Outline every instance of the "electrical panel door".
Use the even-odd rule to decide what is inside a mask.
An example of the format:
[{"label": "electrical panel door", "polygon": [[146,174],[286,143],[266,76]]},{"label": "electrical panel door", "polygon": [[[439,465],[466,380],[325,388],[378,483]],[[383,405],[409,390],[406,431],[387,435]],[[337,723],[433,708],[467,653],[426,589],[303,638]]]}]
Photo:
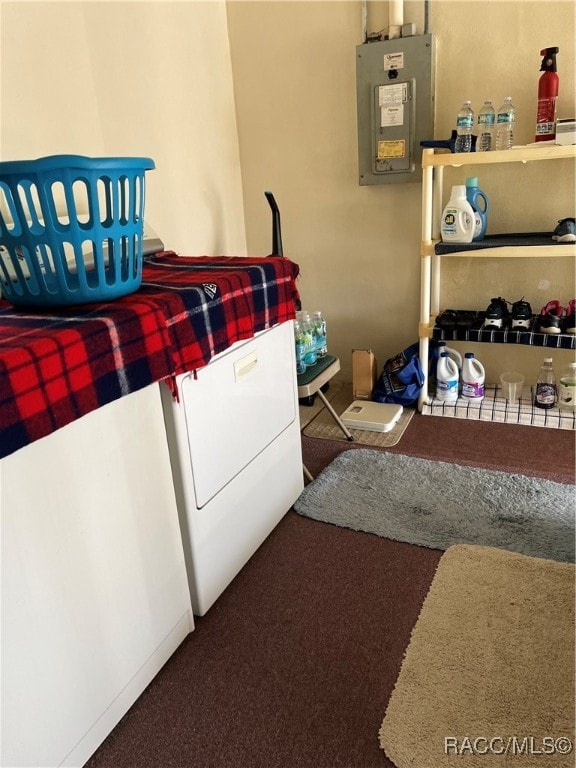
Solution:
[{"label": "electrical panel door", "polygon": [[434,42],[431,35],[422,35],[357,45],[357,92],[359,181],[360,185],[421,181],[421,152],[420,141],[434,138]]}]

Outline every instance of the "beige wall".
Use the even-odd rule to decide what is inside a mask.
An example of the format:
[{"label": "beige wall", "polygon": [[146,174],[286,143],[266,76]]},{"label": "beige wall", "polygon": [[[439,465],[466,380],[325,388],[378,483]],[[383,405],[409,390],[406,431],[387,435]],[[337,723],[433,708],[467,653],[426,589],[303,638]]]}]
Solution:
[{"label": "beige wall", "polygon": [[151,156],[158,167],[147,176],[147,220],[169,247],[184,253],[216,255],[223,253],[246,253],[240,168],[225,6],[223,0],[204,2],[2,2],[1,7],[1,109],[0,150],[2,159],[29,159],[51,154],[74,153],[96,156]]},{"label": "beige wall", "polygon": [[[329,321],[329,350],[340,357],[344,376],[350,378],[350,353],[353,348],[373,347],[380,366],[388,356],[416,340],[419,308],[421,184],[358,186],[355,66],[355,47],[362,39],[361,2],[240,2],[233,0],[227,4],[243,180],[248,250],[257,254],[269,249],[269,227],[261,190],[273,189],[281,210],[285,253],[301,266],[300,290],[306,307],[323,309]],[[505,95],[512,95],[518,111],[517,143],[533,141],[541,46],[560,46],[560,116],[574,116],[574,2],[483,2],[432,0],[430,19],[437,44],[436,105],[436,138],[448,137],[463,99],[471,99],[476,107],[490,97],[498,108]],[[555,168],[481,169],[477,175],[491,202],[490,232],[552,231],[559,216],[574,215],[574,167],[567,161]],[[536,312],[552,297],[565,303],[574,296],[574,272],[566,260],[548,260],[544,265],[525,260],[502,264],[454,260],[447,271],[444,305],[484,310],[493,295],[502,295],[513,301],[525,296]],[[476,345],[475,354],[484,361],[495,356],[490,375],[509,366],[522,367],[535,378],[542,358],[541,350]],[[376,31],[388,25],[388,3],[369,2],[369,31]],[[414,21],[422,34],[424,2],[406,2],[404,21]],[[452,183],[464,183],[466,173],[461,169],[446,177],[446,193]]]},{"label": "beige wall", "polygon": [[[144,155],[154,157],[158,168],[148,175],[147,219],[168,245],[184,254],[269,254],[271,247],[271,215],[263,193],[271,188],[281,208],[285,253],[301,266],[300,288],[306,307],[322,309],[328,317],[330,350],[341,358],[344,377],[351,378],[350,352],[354,347],[373,347],[379,362],[416,339],[419,307],[421,184],[359,187],[357,165],[355,50],[362,37],[361,0],[244,1],[70,2],[0,0],[1,114],[0,153],[3,160],[66,152],[94,155]],[[488,96],[497,103],[510,93],[519,111],[518,141],[532,140],[541,46],[558,45],[561,80],[560,116],[574,116],[574,2],[431,1],[431,31],[437,40],[436,137],[448,137],[461,101],[469,97],[477,107]],[[490,231],[551,230],[559,217],[575,213],[573,167],[565,162],[552,172],[530,167],[483,170],[478,176],[491,201]],[[495,263],[454,261],[446,270],[445,305],[484,309],[493,294],[516,300],[523,294],[537,311],[551,297],[566,303],[574,294],[574,274],[565,261]],[[388,2],[369,2],[369,31],[388,26]],[[406,2],[404,17],[423,31],[424,1]],[[480,346],[478,357],[514,356],[517,349]],[[522,350],[529,373],[535,372],[542,356],[540,350]],[[454,170],[452,183],[462,182],[465,174]]]}]

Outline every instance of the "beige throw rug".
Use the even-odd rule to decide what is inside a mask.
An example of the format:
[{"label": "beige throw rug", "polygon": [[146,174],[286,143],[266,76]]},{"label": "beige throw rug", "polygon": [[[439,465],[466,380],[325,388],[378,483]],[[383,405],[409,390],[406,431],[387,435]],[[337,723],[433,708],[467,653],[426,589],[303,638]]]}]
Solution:
[{"label": "beige throw rug", "polygon": [[[316,397],[314,406],[300,406],[300,417],[303,434],[309,437],[347,442],[347,438],[330,413],[324,406],[320,398]],[[398,443],[415,412],[415,408],[404,408],[399,420],[389,432],[379,432],[354,428],[350,430],[356,444],[380,447],[392,447]],[[354,400],[351,383],[336,381],[332,381],[326,396],[336,413],[340,416]]]},{"label": "beige throw rug", "polygon": [[572,768],[575,764],[574,740],[575,572],[574,565],[525,556],[499,549],[469,545],[456,545],[447,550],[442,558],[416,624],[379,733],[381,747],[398,768],[443,768],[448,767],[517,768]]}]

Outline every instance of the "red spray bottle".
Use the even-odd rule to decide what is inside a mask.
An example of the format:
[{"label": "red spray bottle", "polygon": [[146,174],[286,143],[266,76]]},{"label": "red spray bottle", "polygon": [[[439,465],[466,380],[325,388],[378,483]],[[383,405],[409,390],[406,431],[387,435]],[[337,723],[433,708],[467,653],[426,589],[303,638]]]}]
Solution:
[{"label": "red spray bottle", "polygon": [[543,58],[540,69],[543,73],[539,79],[536,133],[535,142],[554,140],[555,136],[556,114],[556,103],[559,86],[559,78],[557,74],[556,55],[559,51],[559,47],[551,47],[541,50],[540,54]]}]

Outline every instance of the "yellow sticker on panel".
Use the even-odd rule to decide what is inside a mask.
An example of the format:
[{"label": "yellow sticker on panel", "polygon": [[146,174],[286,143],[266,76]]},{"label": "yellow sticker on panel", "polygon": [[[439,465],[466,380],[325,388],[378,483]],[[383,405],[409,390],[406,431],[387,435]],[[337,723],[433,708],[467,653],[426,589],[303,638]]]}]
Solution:
[{"label": "yellow sticker on panel", "polygon": [[390,141],[378,141],[378,160],[382,160],[390,158],[402,158],[406,156],[406,144],[405,140],[396,140]]}]

